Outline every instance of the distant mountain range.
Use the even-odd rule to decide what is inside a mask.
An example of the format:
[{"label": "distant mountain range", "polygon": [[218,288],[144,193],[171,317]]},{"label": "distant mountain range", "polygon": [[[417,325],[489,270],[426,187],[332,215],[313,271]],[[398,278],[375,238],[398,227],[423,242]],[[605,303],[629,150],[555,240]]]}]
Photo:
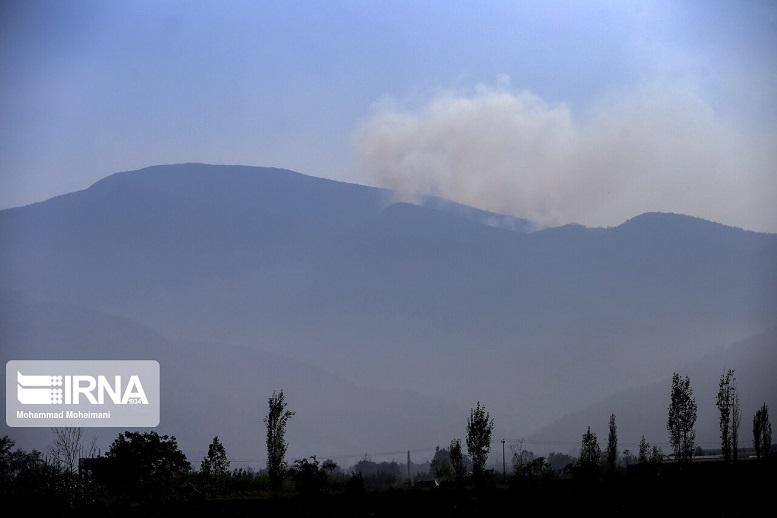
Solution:
[{"label": "distant mountain range", "polygon": [[[777,407],[777,327],[716,351],[695,362],[677,369],[684,375],[689,376],[698,407],[697,444],[709,449],[720,449],[718,414],[715,404],[720,376],[729,368],[734,369],[743,413],[741,420],[740,447],[752,448],[752,420],[754,411],[765,401],[772,409]],[[666,422],[671,376],[647,385],[622,391],[554,422],[531,435],[527,442],[527,448],[534,444],[542,447],[576,451],[576,445],[588,425],[598,434],[602,445],[606,443],[608,420],[611,413],[616,415],[621,449],[628,448],[634,453],[642,435],[652,444],[658,444],[665,453],[671,453],[666,430]]]},{"label": "distant mountain range", "polygon": [[[623,390],[647,385],[732,343],[777,325],[777,235],[755,233],[677,214],[644,213],[614,228],[588,228],[577,225],[542,229],[525,220],[495,214],[432,197],[412,203],[397,202],[390,191],[316,178],[280,169],[180,164],[112,175],[83,190],[24,207],[0,211],[0,289],[35,303],[77,308],[83,315],[63,343],[68,355],[79,353],[79,335],[91,336],[90,316],[101,321],[109,315],[131,320],[184,350],[196,350],[206,361],[233,350],[262,352],[244,357],[232,381],[249,375],[243,364],[255,364],[260,378],[284,385],[306,409],[330,389],[289,374],[294,369],[261,370],[268,354],[327,372],[340,383],[385,395],[392,403],[343,406],[338,432],[358,446],[396,441],[399,449],[462,433],[467,408],[480,399],[494,412],[499,436],[527,434]],[[136,354],[142,340],[111,342],[108,323],[104,325],[99,355]],[[14,318],[14,327],[34,334],[48,329],[43,317],[22,314]],[[230,388],[202,377],[215,408]],[[0,329],[3,352],[30,346]],[[358,428],[363,420],[385,425],[386,441]],[[408,390],[430,404],[411,411]],[[256,401],[261,404],[271,384],[256,383]],[[404,409],[418,421],[402,420]]]}]

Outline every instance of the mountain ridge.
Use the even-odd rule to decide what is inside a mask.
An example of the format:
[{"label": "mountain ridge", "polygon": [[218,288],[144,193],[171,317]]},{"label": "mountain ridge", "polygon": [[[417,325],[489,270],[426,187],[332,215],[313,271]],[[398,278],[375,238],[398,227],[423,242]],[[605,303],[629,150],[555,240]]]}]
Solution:
[{"label": "mountain ridge", "polygon": [[496,414],[520,416],[502,423],[507,429],[527,431],[623,388],[638,385],[709,352],[713,346],[732,342],[777,323],[777,236],[708,225],[685,225],[683,218],[658,216],[667,231],[644,232],[638,222],[613,228],[560,227],[529,232],[511,231],[451,212],[398,202],[384,191],[298,175],[256,175],[253,169],[182,165],[169,175],[127,174],[62,200],[0,212],[0,286],[43,299],[124,316],[177,341],[245,344],[305,361],[359,384],[381,389],[406,388],[453,403],[488,401]]}]

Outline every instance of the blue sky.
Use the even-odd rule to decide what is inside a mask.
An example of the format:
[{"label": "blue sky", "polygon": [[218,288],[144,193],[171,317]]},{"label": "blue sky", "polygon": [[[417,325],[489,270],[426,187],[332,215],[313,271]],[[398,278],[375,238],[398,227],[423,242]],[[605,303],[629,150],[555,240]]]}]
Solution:
[{"label": "blue sky", "polygon": [[[712,124],[761,143],[757,150],[743,149],[742,154],[760,156],[751,169],[762,171],[739,181],[751,186],[737,207],[722,213],[674,199],[667,208],[761,229],[777,230],[776,214],[756,215],[753,196],[773,187],[774,155],[767,150],[775,142],[777,77],[777,4],[766,2],[337,2],[2,2],[0,6],[0,208],[28,203],[86,186],[109,173],[153,164],[192,161],[281,166],[320,176],[402,188],[398,176],[426,172],[396,172],[396,156],[375,158],[364,150],[364,130],[396,114],[413,117],[414,132],[427,127],[423,114],[440,98],[477,100],[483,88],[519,96],[527,92],[550,109],[562,106],[578,134],[593,133],[586,121],[607,118],[617,100],[679,92],[672,102],[690,96],[715,117]],[[619,210],[557,210],[539,214],[523,208],[521,192],[512,199],[498,199],[481,189],[458,191],[426,177],[419,184],[462,201],[558,223],[573,219],[605,225],[631,211],[638,212],[662,199],[661,189],[638,204],[625,194]],[[375,146],[395,136],[368,134]],[[714,208],[716,192],[704,193]],[[418,150],[397,150],[402,157]],[[728,176],[746,174],[732,169]]]}]

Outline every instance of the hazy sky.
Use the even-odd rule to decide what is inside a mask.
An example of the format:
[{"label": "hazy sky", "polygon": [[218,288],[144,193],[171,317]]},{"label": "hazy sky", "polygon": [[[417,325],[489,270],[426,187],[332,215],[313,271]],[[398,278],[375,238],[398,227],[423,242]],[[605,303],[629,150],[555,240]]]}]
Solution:
[{"label": "hazy sky", "polygon": [[573,221],[597,225],[614,224],[645,210],[675,210],[755,229],[777,231],[777,29],[777,3],[709,0],[700,2],[310,2],[0,2],[0,207],[19,205],[84,187],[109,173],[153,164],[192,161],[282,166],[315,175],[393,187],[410,197],[427,190],[461,201],[554,224]]}]

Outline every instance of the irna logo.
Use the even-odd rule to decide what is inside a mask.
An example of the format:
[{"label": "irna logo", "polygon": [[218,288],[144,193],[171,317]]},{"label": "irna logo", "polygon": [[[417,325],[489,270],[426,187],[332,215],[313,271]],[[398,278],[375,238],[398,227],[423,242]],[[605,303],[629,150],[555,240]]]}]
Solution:
[{"label": "irna logo", "polygon": [[155,360],[13,360],[6,363],[6,423],[13,427],[153,427],[158,426],[160,419],[160,365]]},{"label": "irna logo", "polygon": [[116,405],[139,404],[149,405],[148,400],[139,377],[135,375],[129,376],[127,381],[123,384],[121,375],[113,376],[111,381],[104,375],[95,376],[85,375],[25,375],[17,371],[17,400],[24,405],[36,404],[57,405],[55,404],[76,405],[87,402],[93,405],[103,405],[108,400]]}]

